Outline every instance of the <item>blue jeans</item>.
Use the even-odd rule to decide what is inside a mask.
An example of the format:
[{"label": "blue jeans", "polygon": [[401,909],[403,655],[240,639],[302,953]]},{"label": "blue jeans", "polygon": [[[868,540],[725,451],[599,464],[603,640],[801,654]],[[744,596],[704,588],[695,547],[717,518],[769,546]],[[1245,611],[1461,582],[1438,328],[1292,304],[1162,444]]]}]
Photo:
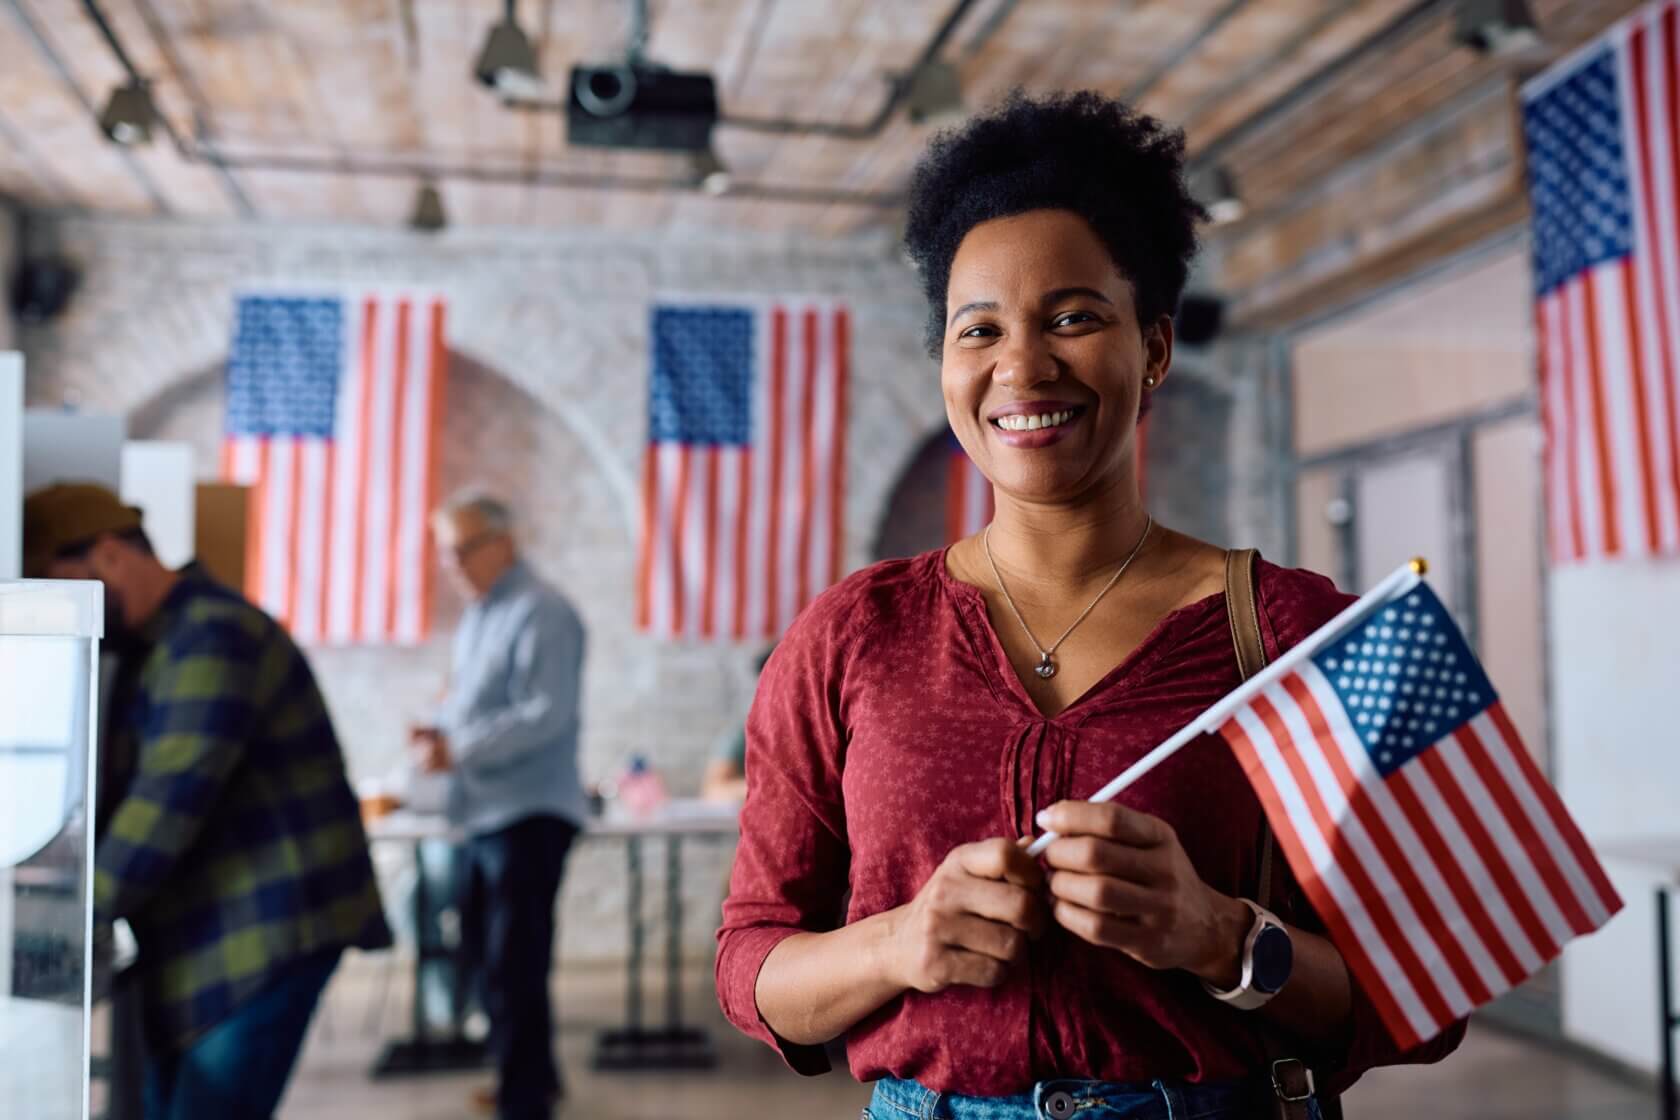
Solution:
[{"label": "blue jeans", "polygon": [[150,1053],[147,1057],[144,1102],[144,1120],[269,1120],[283,1095],[317,1002],[341,955],[335,951],[290,964],[259,992],[179,1054]]},{"label": "blue jeans", "polygon": [[1196,1085],[1158,1081],[1123,1084],[1073,1079],[1045,1080],[1034,1085],[1030,1092],[1010,1096],[982,1097],[932,1092],[914,1081],[887,1078],[877,1081],[871,1101],[864,1114],[865,1120],[1264,1120],[1269,1114],[1248,1082]]}]

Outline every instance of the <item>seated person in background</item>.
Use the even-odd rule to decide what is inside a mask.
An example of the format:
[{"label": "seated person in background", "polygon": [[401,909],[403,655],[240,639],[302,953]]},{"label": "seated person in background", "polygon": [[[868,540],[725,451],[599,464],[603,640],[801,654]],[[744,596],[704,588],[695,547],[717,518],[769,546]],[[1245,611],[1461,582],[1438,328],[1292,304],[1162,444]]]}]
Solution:
[{"label": "seated person in background", "polygon": [[[701,793],[703,799],[714,802],[740,805],[746,794],[745,764],[746,742],[745,720],[719,738],[703,775]],[[773,645],[758,657],[755,664],[755,672],[760,675],[774,650]]]},{"label": "seated person in background", "polygon": [[102,771],[113,785],[97,828],[93,894],[97,923],[127,919],[139,945],[139,987],[146,1039],[145,1115],[150,1120],[267,1120],[278,1106],[316,1004],[345,947],[382,948],[390,944],[356,801],[323,699],[302,653],[272,618],[192,565],[174,572],[158,561],[142,528],[140,513],[100,486],[51,486],[25,502],[25,550],[31,575],[104,581],[107,632],[123,635],[128,652],[113,690]]},{"label": "seated person in background", "polygon": [[746,784],[744,765],[746,740],[744,727],[736,727],[719,737],[702,779],[701,796],[707,801],[739,804],[745,798]]},{"label": "seated person in background", "polygon": [[449,775],[448,813],[452,824],[468,837],[460,903],[463,953],[478,964],[498,1082],[495,1090],[478,1098],[505,1120],[547,1117],[564,1090],[553,1050],[548,978],[555,932],[554,910],[568,851],[587,814],[577,763],[585,629],[570,603],[519,560],[509,508],[497,499],[476,495],[458,498],[434,514],[433,523],[444,570],[469,603],[455,638],[448,692],[436,727],[414,728],[411,733],[421,769]]}]

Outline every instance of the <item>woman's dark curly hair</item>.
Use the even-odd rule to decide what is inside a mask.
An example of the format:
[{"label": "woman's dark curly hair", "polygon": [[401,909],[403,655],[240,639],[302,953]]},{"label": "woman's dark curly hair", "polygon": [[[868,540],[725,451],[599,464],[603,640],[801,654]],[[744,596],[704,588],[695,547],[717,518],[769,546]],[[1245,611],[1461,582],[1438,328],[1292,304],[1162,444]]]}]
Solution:
[{"label": "woman's dark curly hair", "polygon": [[904,247],[920,275],[929,304],[927,343],[933,357],[940,354],[950,269],[960,243],[972,228],[985,221],[1042,209],[1065,209],[1084,217],[1107,249],[1119,270],[1134,286],[1138,321],[1145,326],[1176,310],[1197,245],[1195,225],[1208,216],[1184,185],[1184,134],[1093,90],[1030,98],[1017,89],[993,110],[934,137],[916,168],[911,186]]}]

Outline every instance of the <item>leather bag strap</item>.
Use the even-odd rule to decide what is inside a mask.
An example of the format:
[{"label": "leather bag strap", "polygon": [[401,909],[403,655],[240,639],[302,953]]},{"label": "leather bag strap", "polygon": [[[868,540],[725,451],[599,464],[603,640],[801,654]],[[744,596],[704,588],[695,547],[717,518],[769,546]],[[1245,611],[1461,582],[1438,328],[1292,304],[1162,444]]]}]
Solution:
[{"label": "leather bag strap", "polygon": [[[1256,549],[1228,550],[1226,560],[1226,604],[1231,636],[1241,678],[1246,681],[1261,670],[1267,663],[1260,627],[1255,579]],[[1310,1115],[1310,1083],[1305,1065],[1297,1059],[1285,1057],[1275,1033],[1261,1024],[1261,1035],[1267,1062],[1266,1078],[1273,1087],[1272,1114],[1282,1120],[1306,1120]],[[1273,910],[1275,842],[1268,820],[1262,812],[1258,879],[1255,901],[1268,910]],[[1339,1101],[1320,1101],[1326,1112],[1340,1116]]]}]

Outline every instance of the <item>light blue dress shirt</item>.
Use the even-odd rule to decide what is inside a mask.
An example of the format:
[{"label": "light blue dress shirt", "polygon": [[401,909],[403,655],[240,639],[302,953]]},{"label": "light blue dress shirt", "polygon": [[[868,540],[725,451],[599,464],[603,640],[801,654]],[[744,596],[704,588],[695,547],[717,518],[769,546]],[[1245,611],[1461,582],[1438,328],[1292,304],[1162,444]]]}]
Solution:
[{"label": "light blue dress shirt", "polygon": [[577,763],[585,629],[570,602],[517,562],[482,599],[467,608],[455,637],[449,695],[438,722],[447,736],[452,761],[448,807],[450,822],[469,835],[484,835],[536,815],[559,816],[581,827],[588,812]]}]

